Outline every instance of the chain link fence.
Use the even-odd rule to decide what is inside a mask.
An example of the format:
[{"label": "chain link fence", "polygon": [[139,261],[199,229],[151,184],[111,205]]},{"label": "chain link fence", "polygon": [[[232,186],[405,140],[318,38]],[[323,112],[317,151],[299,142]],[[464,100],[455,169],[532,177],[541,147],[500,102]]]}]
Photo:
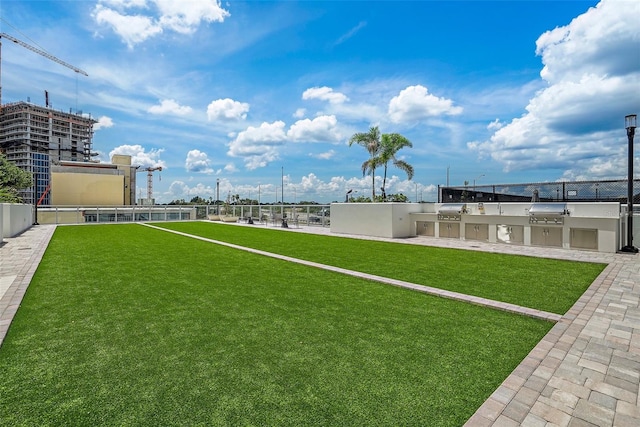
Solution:
[{"label": "chain link fence", "polygon": [[[438,199],[439,203],[460,202],[525,202],[529,201],[552,202],[595,202],[614,201],[626,205],[628,196],[628,180],[596,180],[592,181],[573,181],[509,184],[466,186],[439,186]],[[640,194],[633,191],[633,204],[640,204]],[[634,179],[634,188],[640,188],[640,179]]]}]

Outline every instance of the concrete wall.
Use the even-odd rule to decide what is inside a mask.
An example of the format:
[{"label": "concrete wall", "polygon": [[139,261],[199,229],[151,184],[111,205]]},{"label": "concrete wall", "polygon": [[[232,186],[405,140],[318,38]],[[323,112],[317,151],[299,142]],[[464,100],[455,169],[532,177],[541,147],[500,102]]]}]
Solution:
[{"label": "concrete wall", "polygon": [[2,223],[0,230],[3,237],[13,237],[30,228],[33,223],[33,207],[29,204],[11,204],[3,203],[1,205],[1,217]]},{"label": "concrete wall", "polygon": [[406,237],[412,235],[415,225],[411,223],[409,213],[421,211],[421,205],[413,203],[333,203],[331,207],[331,220],[330,227],[332,233],[364,235],[392,238]]},{"label": "concrete wall", "polygon": [[86,173],[70,173],[52,172],[51,204],[59,206],[94,206],[98,205],[115,206],[125,205],[125,177],[121,175]]},{"label": "concrete wall", "polygon": [[465,212],[455,219],[439,219],[438,212],[442,204],[436,203],[337,203],[331,204],[331,232],[391,238],[398,238],[425,235],[437,238],[451,238],[509,244],[544,246],[615,253],[623,246],[621,239],[624,228],[620,220],[620,206],[618,202],[602,203],[566,203],[568,214],[563,216],[556,222],[555,220],[531,222],[529,212],[532,203],[467,203]]},{"label": "concrete wall", "polygon": [[[566,203],[568,213],[558,224],[553,221],[533,223],[529,221],[529,209],[532,203],[468,203],[466,212],[460,215],[459,221],[439,221],[437,212],[442,204],[433,204],[429,211],[411,215],[411,221],[415,226],[413,235],[419,234],[419,225],[433,223],[433,237],[452,238],[447,235],[448,227],[455,226],[458,233],[453,237],[465,240],[478,240],[498,243],[558,247],[569,249],[595,250],[602,252],[614,253],[621,247],[620,236],[620,203],[606,203]],[[511,240],[503,235],[505,230],[515,230],[519,237]]]}]

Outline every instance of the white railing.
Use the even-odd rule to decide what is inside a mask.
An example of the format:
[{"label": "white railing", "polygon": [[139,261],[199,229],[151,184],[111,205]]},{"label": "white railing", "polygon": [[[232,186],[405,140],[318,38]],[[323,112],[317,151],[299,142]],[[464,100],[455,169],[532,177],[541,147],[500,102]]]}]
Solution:
[{"label": "white railing", "polygon": [[266,225],[281,226],[285,225],[289,226],[306,225],[329,226],[330,222],[330,205],[282,205],[146,205],[124,206],[54,206],[38,207],[38,224],[74,224],[97,223],[132,222],[163,221],[200,220],[243,221]]}]

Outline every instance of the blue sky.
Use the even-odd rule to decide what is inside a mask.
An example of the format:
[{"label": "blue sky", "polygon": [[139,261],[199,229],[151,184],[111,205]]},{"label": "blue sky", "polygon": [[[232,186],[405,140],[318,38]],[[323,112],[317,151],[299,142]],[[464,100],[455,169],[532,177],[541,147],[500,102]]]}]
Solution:
[{"label": "blue sky", "polygon": [[[402,171],[391,168],[386,193],[404,192],[413,200],[436,200],[437,185],[452,184],[490,184],[626,177],[627,143],[623,117],[640,111],[640,2],[629,0],[579,1],[278,1],[218,2],[214,0],[176,0],[22,1],[0,0],[1,30],[88,72],[87,78],[5,40],[2,47],[2,103],[29,100],[43,106],[45,89],[54,108],[80,110],[98,120],[93,145],[103,162],[115,153],[132,155],[135,165],[164,167],[154,178],[154,196],[161,204],[177,199],[216,197],[216,180],[220,181],[220,199],[230,193],[267,202],[280,200],[284,180],[284,201],[341,201],[349,188],[359,195],[371,195],[371,177],[363,177],[360,168],[368,153],[360,146],[348,146],[349,137],[376,124],[383,133],[399,132],[414,144],[398,154],[416,169],[411,182]],[[138,173],[139,197],[146,197],[146,173]]]}]

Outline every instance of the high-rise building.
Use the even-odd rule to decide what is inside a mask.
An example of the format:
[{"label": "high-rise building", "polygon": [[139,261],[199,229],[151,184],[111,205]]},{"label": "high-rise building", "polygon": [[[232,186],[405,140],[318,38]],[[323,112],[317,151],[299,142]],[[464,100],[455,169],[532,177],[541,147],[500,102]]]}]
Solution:
[{"label": "high-rise building", "polygon": [[67,113],[25,102],[17,102],[0,106],[0,150],[6,155],[7,159],[32,175],[34,179],[34,187],[21,191],[20,195],[25,203],[35,204],[42,197],[41,205],[50,205],[50,198],[46,191],[51,181],[51,163],[58,163],[62,161],[91,162],[93,127],[95,120],[80,113]]}]

